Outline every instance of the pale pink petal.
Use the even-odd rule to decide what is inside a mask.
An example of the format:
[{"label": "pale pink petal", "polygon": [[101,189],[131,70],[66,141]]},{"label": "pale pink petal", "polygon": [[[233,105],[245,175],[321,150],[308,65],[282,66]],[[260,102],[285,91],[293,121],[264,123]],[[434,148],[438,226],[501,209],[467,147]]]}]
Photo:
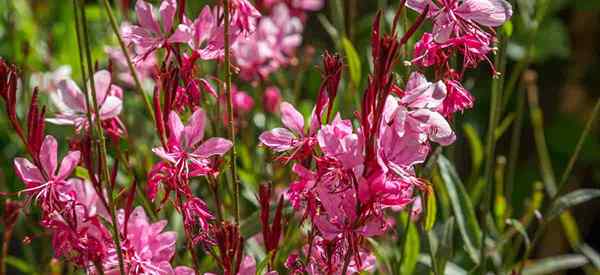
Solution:
[{"label": "pale pink petal", "polygon": [[250,256],[245,256],[240,265],[239,270],[237,274],[240,275],[255,275],[256,273],[256,263],[254,258]]},{"label": "pale pink petal", "polygon": [[113,96],[108,96],[102,105],[99,111],[101,120],[103,120],[113,118],[118,116],[122,110],[122,100],[117,97]]},{"label": "pale pink petal", "polygon": [[176,13],[177,9],[177,4],[176,0],[163,0],[159,8],[159,11],[163,25],[163,31],[167,33],[170,33]]},{"label": "pale pink petal", "polygon": [[407,0],[406,2],[406,6],[420,13],[424,11],[426,6],[429,6],[429,14],[432,14],[433,11],[437,11],[437,5],[434,4],[432,0]]},{"label": "pale pink petal", "polygon": [[233,145],[232,142],[226,139],[214,137],[207,140],[198,147],[193,153],[201,158],[207,158],[211,156],[217,155],[221,156],[225,154],[226,152],[230,150]]},{"label": "pale pink petal", "polygon": [[56,179],[66,179],[73,171],[79,162],[81,156],[80,151],[70,151],[63,159],[60,166],[59,170],[57,174]]},{"label": "pale pink petal", "polygon": [[166,151],[165,151],[163,147],[156,147],[158,148],[153,148],[152,151],[158,156],[163,159],[168,161],[172,163],[176,163],[176,159],[170,154]]},{"label": "pale pink petal", "polygon": [[204,138],[204,131],[206,120],[206,113],[201,109],[197,109],[192,115],[189,119],[188,122],[183,131],[182,138],[182,143],[185,147],[192,148],[200,141]]},{"label": "pale pink petal", "polygon": [[455,141],[456,137],[450,125],[442,115],[436,112],[431,111],[426,109],[420,109],[415,111],[411,112],[411,117],[415,118],[426,125],[429,137],[431,141],[438,143],[442,145],[449,145]]},{"label": "pale pink petal", "polygon": [[464,0],[455,12],[465,19],[470,19],[482,25],[492,27],[496,27],[501,25],[509,19],[512,15],[512,8],[511,4],[504,0]]},{"label": "pale pink petal", "polygon": [[15,158],[14,161],[15,171],[17,175],[21,180],[27,184],[34,184],[38,185],[45,181],[44,179],[38,167],[37,167],[32,163],[28,160],[24,158]]},{"label": "pale pink petal", "polygon": [[189,42],[192,37],[193,30],[188,26],[183,24],[179,24],[181,25],[178,25],[174,33],[169,37],[168,42],[171,43],[185,43]]},{"label": "pale pink petal", "polygon": [[111,77],[110,73],[106,70],[100,70],[94,74],[94,82],[97,101],[98,105],[102,105],[110,88],[111,88]]},{"label": "pale pink petal", "polygon": [[81,113],[86,111],[85,97],[77,85],[73,80],[69,79],[63,79],[58,84],[58,89],[57,93],[50,94],[54,104],[58,107],[61,112],[66,113],[70,113],[77,112]]},{"label": "pale pink petal", "polygon": [[[177,266],[174,271],[175,275],[195,275],[195,271],[191,268],[184,266]],[[206,272],[205,274],[207,274]]]},{"label": "pale pink petal", "polygon": [[281,111],[282,123],[288,128],[294,132],[299,135],[303,135],[304,129],[304,119],[301,113],[296,110],[290,103],[286,102],[282,102],[280,107]]},{"label": "pale pink petal", "polygon": [[172,111],[169,115],[168,124],[168,126],[170,133],[169,139],[176,144],[180,144],[181,136],[184,130],[184,126],[180,118],[176,112]]},{"label": "pale pink petal", "polygon": [[39,156],[41,164],[44,170],[49,177],[53,177],[55,173],[57,166],[57,151],[58,145],[56,140],[53,136],[47,135],[44,140],[41,146]]},{"label": "pale pink petal", "polygon": [[157,33],[161,32],[160,31],[160,28],[157,21],[156,20],[153,15],[152,10],[152,6],[144,1],[142,0],[138,0],[136,4],[136,12],[140,26],[151,30]]},{"label": "pale pink petal", "polygon": [[264,132],[259,136],[259,140],[265,145],[275,151],[280,152],[289,150],[295,147],[296,138],[293,133],[288,130],[284,128],[276,128],[269,131]]}]

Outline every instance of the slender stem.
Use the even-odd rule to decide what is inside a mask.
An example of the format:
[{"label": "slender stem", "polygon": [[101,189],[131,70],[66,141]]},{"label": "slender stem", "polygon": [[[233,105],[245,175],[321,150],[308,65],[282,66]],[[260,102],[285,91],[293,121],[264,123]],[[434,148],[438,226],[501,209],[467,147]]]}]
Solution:
[{"label": "slender stem", "polygon": [[148,98],[144,92],[136,70],[130,57],[125,44],[119,31],[114,14],[113,15],[112,9],[108,0],[103,0],[103,3],[111,24],[112,29],[117,37],[120,47],[124,55],[128,65],[131,74],[134,80],[136,88],[138,92],[143,99],[146,109],[152,118],[153,122],[155,119],[153,109],[151,104]]},{"label": "slender stem", "polygon": [[566,182],[577,159],[585,141],[594,123],[597,119],[598,115],[600,111],[600,99],[598,99],[594,107],[590,117],[586,124],[586,125],[579,139],[574,152],[571,157],[569,161],[567,166],[563,172],[557,187],[558,189],[558,195],[562,192],[566,184]]},{"label": "slender stem", "polygon": [[227,100],[228,121],[229,133],[229,137],[233,145],[230,152],[230,159],[231,177],[233,185],[234,201],[234,206],[233,204],[234,211],[235,223],[239,226],[240,218],[239,204],[240,196],[240,184],[237,178],[236,147],[236,137],[234,121],[233,104],[231,85],[231,76],[230,45],[229,33],[230,29],[230,0],[224,0],[224,42],[225,48],[224,65],[225,89]]},{"label": "slender stem", "polygon": [[[486,216],[489,212],[491,207],[491,200],[493,191],[492,178],[492,170],[494,163],[494,159],[496,140],[494,135],[498,122],[501,108],[502,92],[500,80],[499,78],[495,77],[492,83],[490,115],[489,119],[486,144],[486,156],[484,174],[484,182],[486,183],[483,203],[482,204],[482,218],[484,221]],[[481,270],[485,270],[486,261],[485,252],[485,240],[487,236],[487,226],[484,225],[482,229],[480,253]],[[503,63],[505,48],[501,47],[498,54],[495,59],[495,66],[497,67]],[[499,37],[500,41],[504,41],[505,37]]]},{"label": "slender stem", "polygon": [[[190,233],[187,228],[184,228],[184,232],[186,239],[187,247],[190,252],[190,254],[192,258],[192,262],[195,270],[195,274],[199,275],[199,270],[200,270],[198,261],[198,257],[196,252],[193,246],[193,240]],[[183,207],[183,199],[178,193],[177,197],[180,207]]]},{"label": "slender stem", "polygon": [[513,188],[514,184],[514,179],[516,171],[516,166],[518,162],[519,155],[520,141],[522,131],[523,121],[525,110],[525,92],[522,90],[520,90],[517,95],[516,117],[514,122],[510,144],[508,163],[507,165],[506,190],[507,204],[511,206]]},{"label": "slender stem", "polygon": [[[112,186],[110,183],[110,174],[107,163],[107,152],[105,136],[102,128],[100,114],[97,100],[95,87],[91,53],[89,41],[84,3],[79,2],[75,0],[77,9],[79,9],[83,36],[83,44],[85,47],[85,53],[87,61],[88,74],[91,90],[92,105],[94,110],[96,129],[100,144],[100,152],[99,156],[102,176],[109,189],[108,200],[109,198],[109,210],[112,221],[113,237],[115,244],[118,257],[120,274],[124,275],[125,271],[122,250],[120,242],[120,234],[116,217]],[[84,86],[88,84],[85,82]]]},{"label": "slender stem", "polygon": [[207,179],[209,183],[209,188],[210,188],[212,192],[214,197],[218,224],[221,224],[223,219],[222,209],[222,205],[220,199],[219,191],[219,187],[216,178],[212,177],[213,176],[208,176]]}]

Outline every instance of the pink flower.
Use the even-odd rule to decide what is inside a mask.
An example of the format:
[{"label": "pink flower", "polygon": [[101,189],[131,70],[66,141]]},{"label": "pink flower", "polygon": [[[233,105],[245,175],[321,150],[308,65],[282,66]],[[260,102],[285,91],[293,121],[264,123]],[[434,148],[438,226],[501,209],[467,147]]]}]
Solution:
[{"label": "pink flower", "polygon": [[[282,102],[280,108],[283,125],[287,128],[276,128],[263,133],[259,136],[259,140],[266,146],[276,152],[283,152],[291,150],[294,150],[289,158],[295,158],[297,153],[309,153],[313,144],[315,141],[314,137],[307,134],[306,135],[304,130],[305,124],[302,114],[295,109],[290,103]],[[303,157],[301,155],[296,157]]]},{"label": "pink flower", "polygon": [[433,31],[436,42],[443,43],[453,36],[460,36],[463,34],[472,32],[474,30],[480,29],[476,24],[488,27],[496,27],[501,25],[512,16],[512,7],[506,0],[465,0],[461,1],[457,0],[407,0],[407,6],[418,12],[423,12],[426,6],[429,6],[428,16],[434,20],[434,29]]},{"label": "pink flower", "polygon": [[[120,210],[118,214],[118,220],[121,233],[125,236],[122,242],[124,259],[126,272],[129,274],[157,274],[161,275],[184,274],[195,274],[192,269],[185,267],[178,267],[174,269],[169,263],[175,254],[176,242],[176,233],[173,231],[162,232],[167,224],[167,220],[162,220],[155,223],[150,223],[146,214],[142,207],[137,207],[131,213],[129,217],[126,217],[124,211]],[[104,263],[104,267],[107,274],[118,274],[119,270],[117,256],[113,248],[113,250],[110,256]]]},{"label": "pink flower", "polygon": [[132,42],[139,48],[140,53],[136,58],[136,62],[140,62],[156,50],[174,43],[184,43],[188,42],[191,36],[191,29],[186,24],[180,24],[173,29],[173,24],[176,17],[177,7],[177,0],[163,0],[159,8],[160,20],[157,17],[155,8],[143,0],[138,0],[136,4],[136,11],[139,26],[133,25],[123,27],[123,38]]},{"label": "pink flower", "polygon": [[70,179],[60,190],[70,199],[64,203],[64,208],[59,211],[49,213],[42,222],[43,226],[52,231],[52,244],[57,256],[64,256],[81,266],[85,266],[91,262],[95,262],[100,261],[106,257],[108,250],[113,244],[111,236],[108,230],[103,224],[102,220],[109,221],[109,215],[100,198],[90,183],[79,179]]},{"label": "pink flower", "polygon": [[273,9],[272,14],[268,17],[264,17],[259,21],[257,31],[251,36],[236,43],[233,48],[233,53],[237,64],[240,68],[242,77],[246,79],[265,78],[280,67],[290,63],[296,49],[302,42],[301,33],[303,29],[303,25],[299,18],[291,16],[288,7],[283,4],[279,4]]},{"label": "pink flower", "polygon": [[[135,83],[132,75],[129,69],[127,61],[121,49],[108,47],[104,50],[109,56],[114,65],[116,75],[119,80],[126,84],[130,87],[134,87]],[[145,59],[138,62],[134,64],[137,75],[141,82],[144,83],[144,81],[152,81],[153,76],[157,73],[157,60],[155,54],[149,54]],[[132,56],[132,51],[129,51],[129,55]]]},{"label": "pink flower", "polygon": [[184,179],[191,177],[211,174],[216,172],[212,166],[209,158],[213,156],[222,156],[233,146],[230,140],[216,137],[210,138],[203,142],[206,119],[206,115],[202,109],[197,109],[189,119],[187,125],[183,125],[178,115],[173,110],[170,114],[168,120],[168,131],[169,135],[166,147],[158,147],[153,149],[154,153],[174,167],[179,178]]},{"label": "pink flower", "polygon": [[[209,60],[221,58],[224,56],[224,31],[223,24],[219,25],[218,18],[218,9],[211,10],[210,6],[205,6],[196,19],[192,22],[186,22],[192,29],[192,37],[187,44],[196,52],[201,59],[205,60]],[[230,41],[235,42],[237,36],[232,34],[230,37]]]},{"label": "pink flower", "polygon": [[187,228],[191,228],[193,224],[197,222],[202,230],[207,231],[209,224],[209,220],[213,219],[213,215],[209,212],[208,207],[204,201],[197,197],[193,197],[189,199],[181,206],[182,210],[182,215],[184,219],[184,223]]},{"label": "pink flower", "polygon": [[274,86],[270,86],[265,89],[265,91],[263,95],[263,107],[267,112],[272,113],[276,112],[280,104],[281,100],[281,94],[278,88]]},{"label": "pink flower", "polygon": [[317,135],[318,144],[326,157],[333,158],[339,161],[345,170],[352,169],[363,163],[364,158],[363,153],[363,144],[362,135],[354,134],[352,124],[350,120],[342,120],[339,114],[333,120],[329,125],[324,125],[319,131]]},{"label": "pink flower", "polygon": [[233,9],[232,16],[232,20],[231,24],[235,27],[237,27],[241,33],[241,34],[245,35],[253,33],[255,31],[257,19],[261,17],[260,12],[247,0],[234,0],[231,2],[231,6]]},{"label": "pink flower", "polygon": [[206,122],[206,115],[202,109],[198,109],[192,115],[188,121],[188,125],[183,125],[179,116],[173,111],[169,114],[168,127],[169,137],[167,143],[167,147],[159,147],[152,149],[155,154],[175,167],[179,176],[185,178],[210,174],[215,172],[210,162],[209,158],[213,156],[222,156],[230,149],[232,145],[231,141],[222,138],[214,137],[202,142],[201,142],[204,137],[204,129]]},{"label": "pink flower", "polygon": [[39,156],[39,161],[42,167],[39,167],[24,158],[15,158],[14,163],[16,173],[26,185],[26,189],[22,191],[30,194],[41,203],[41,207],[47,211],[62,208],[60,204],[69,198],[62,192],[62,187],[67,184],[66,180],[76,167],[80,159],[80,151],[71,151],[64,157],[59,168],[57,161],[57,140],[53,137],[47,134],[41,146]]},{"label": "pink flower", "polygon": [[[239,268],[239,272],[238,270],[237,275],[253,275],[257,274],[256,267],[256,261],[253,257],[249,256],[245,256],[241,262]],[[276,271],[272,271],[264,273],[266,275],[276,275],[279,273]],[[217,274],[211,273],[204,273],[204,275],[215,275]]]},{"label": "pink flower", "polygon": [[[86,115],[88,110],[85,101],[85,95],[73,80],[68,79],[58,82],[58,92],[51,94],[51,98],[59,113],[53,118],[47,119],[48,122],[60,125],[74,125],[77,131],[87,128],[89,123]],[[123,92],[121,88],[111,83],[111,77],[109,72],[105,70],[101,70],[94,74],[94,80],[96,95],[96,99],[98,104],[100,119],[102,121],[114,120],[119,126],[122,133],[124,129],[118,117],[122,109],[122,102]],[[91,119],[95,119],[94,111]]]},{"label": "pink flower", "polygon": [[[306,268],[306,272],[310,275],[330,274],[337,275],[343,275],[342,270],[344,263],[345,254],[348,248],[347,244],[341,241],[330,241],[317,236],[314,241],[312,250],[309,256],[309,262]],[[375,256],[370,253],[363,248],[356,248],[359,250],[351,257],[346,274],[356,274],[360,272],[373,272],[375,269],[376,260]],[[308,254],[308,244],[304,248],[304,254]]]},{"label": "pink flower", "polygon": [[469,91],[464,88],[461,83],[455,80],[450,79],[445,81],[448,93],[443,103],[440,107],[438,111],[446,117],[451,117],[453,113],[467,109],[472,108],[474,103],[474,98]]},{"label": "pink flower", "polygon": [[247,113],[251,111],[254,106],[254,102],[253,98],[244,91],[238,90],[236,87],[232,93],[232,98],[234,109],[240,113]]}]

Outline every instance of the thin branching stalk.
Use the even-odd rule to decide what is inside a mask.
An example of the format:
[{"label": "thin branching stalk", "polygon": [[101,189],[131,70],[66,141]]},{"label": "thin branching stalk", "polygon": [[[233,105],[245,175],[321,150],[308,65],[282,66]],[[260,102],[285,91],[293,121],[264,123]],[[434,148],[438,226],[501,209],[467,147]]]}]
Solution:
[{"label": "thin branching stalk", "polygon": [[[483,178],[486,184],[484,196],[482,204],[482,218],[484,221],[491,208],[491,200],[493,191],[492,178],[492,171],[495,160],[494,156],[496,143],[495,132],[497,127],[502,106],[502,91],[501,78],[495,75],[492,82],[490,114],[486,142],[486,151],[485,166]],[[480,255],[480,266],[483,271],[486,265],[486,255],[485,240],[488,234],[487,230],[487,226],[484,225],[482,229]],[[505,62],[501,59],[506,59],[505,52],[505,47],[501,47],[495,58],[495,65],[498,69]],[[504,45],[503,41],[507,38],[499,36],[500,45]]]},{"label": "thin branching stalk", "polygon": [[523,121],[525,110],[525,93],[521,88],[517,95],[516,116],[513,126],[510,144],[509,154],[507,166],[506,189],[507,204],[511,206],[513,188],[514,184],[514,179],[516,171],[517,162],[519,157],[520,141],[522,131]]},{"label": "thin branching stalk", "polygon": [[580,137],[573,153],[569,161],[567,166],[563,172],[557,187],[558,189],[558,195],[562,192],[566,185],[567,180],[574,166],[574,165],[578,158],[580,152],[586,139],[590,132],[593,125],[597,120],[598,115],[600,111],[600,99],[598,99],[594,107],[589,120],[588,120],[584,129]]},{"label": "thin branching stalk", "polygon": [[120,47],[127,61],[128,66],[135,83],[136,89],[140,95],[142,97],[147,111],[150,115],[153,121],[155,120],[153,109],[149,99],[145,94],[138,76],[126,46],[119,31],[114,14],[113,15],[112,9],[108,0],[102,0],[106,11],[108,15],[111,26],[114,32],[117,37]]},{"label": "thin branching stalk", "polygon": [[223,0],[224,12],[224,46],[225,50],[224,63],[224,77],[225,91],[227,99],[228,122],[229,132],[229,137],[233,145],[230,152],[230,161],[231,177],[233,185],[233,192],[234,198],[233,203],[235,223],[239,226],[240,216],[239,204],[240,198],[240,184],[237,175],[237,165],[236,161],[237,157],[236,146],[236,137],[234,119],[233,101],[231,87],[231,54],[229,34],[230,30],[230,0]]},{"label": "thin branching stalk", "polygon": [[[92,103],[95,116],[95,124],[100,146],[99,158],[101,169],[101,176],[106,183],[109,190],[108,194],[109,210],[112,222],[113,236],[118,257],[120,274],[123,275],[125,274],[124,264],[122,250],[120,240],[120,234],[116,217],[115,208],[115,203],[113,197],[112,183],[110,185],[110,172],[109,172],[106,158],[107,154],[106,141],[100,120],[100,116],[95,87],[93,66],[89,41],[84,3],[77,0],[75,0],[76,9],[79,9],[81,23],[76,15],[76,23],[81,25],[81,29],[83,38],[83,43],[84,49],[80,47],[79,50],[82,51],[85,49],[85,54],[87,62],[88,76],[90,83]],[[84,87],[86,87],[87,83],[84,83]],[[88,108],[88,113],[91,111]]]}]

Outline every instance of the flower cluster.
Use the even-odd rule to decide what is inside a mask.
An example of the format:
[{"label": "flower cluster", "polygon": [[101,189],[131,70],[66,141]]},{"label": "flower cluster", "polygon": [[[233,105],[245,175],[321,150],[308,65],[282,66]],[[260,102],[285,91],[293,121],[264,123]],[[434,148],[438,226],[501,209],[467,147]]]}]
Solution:
[{"label": "flower cluster", "polygon": [[[337,93],[342,64],[339,56],[325,54],[323,82],[308,122],[289,102],[281,103],[281,120],[285,128],[275,128],[260,135],[261,143],[280,154],[279,159],[290,165],[297,178],[286,191],[286,197],[297,211],[311,224],[308,243],[303,251],[305,263],[294,253],[285,264],[299,274],[344,274],[373,270],[374,258],[363,244],[365,238],[383,235],[390,227],[385,212],[412,209],[412,218],[417,219],[421,209],[420,193],[430,192],[426,181],[418,177],[416,166],[426,161],[434,144],[445,146],[454,143],[455,135],[448,121],[454,113],[472,104],[471,96],[461,86],[459,77],[449,66],[448,60],[454,52],[463,54],[466,68],[475,66],[478,60],[486,60],[488,51],[475,49],[464,43],[472,34],[487,38],[485,48],[489,46],[492,34],[483,31],[478,24],[496,27],[510,16],[510,7],[503,1],[440,1],[441,8],[431,1],[408,1],[408,6],[421,12],[414,25],[397,41],[395,22],[390,35],[382,34],[380,30],[380,15],[375,19],[372,35],[373,72],[363,95],[360,109],[355,112],[357,124],[331,112]],[[393,71],[399,49],[426,18],[434,19],[434,34],[425,33],[415,49],[418,65],[435,67],[437,81],[430,82],[420,71],[411,72],[403,88],[395,82]],[[425,41],[429,41],[428,49],[423,51]],[[469,101],[459,97],[464,92]],[[436,53],[432,48],[441,49]]]}]

